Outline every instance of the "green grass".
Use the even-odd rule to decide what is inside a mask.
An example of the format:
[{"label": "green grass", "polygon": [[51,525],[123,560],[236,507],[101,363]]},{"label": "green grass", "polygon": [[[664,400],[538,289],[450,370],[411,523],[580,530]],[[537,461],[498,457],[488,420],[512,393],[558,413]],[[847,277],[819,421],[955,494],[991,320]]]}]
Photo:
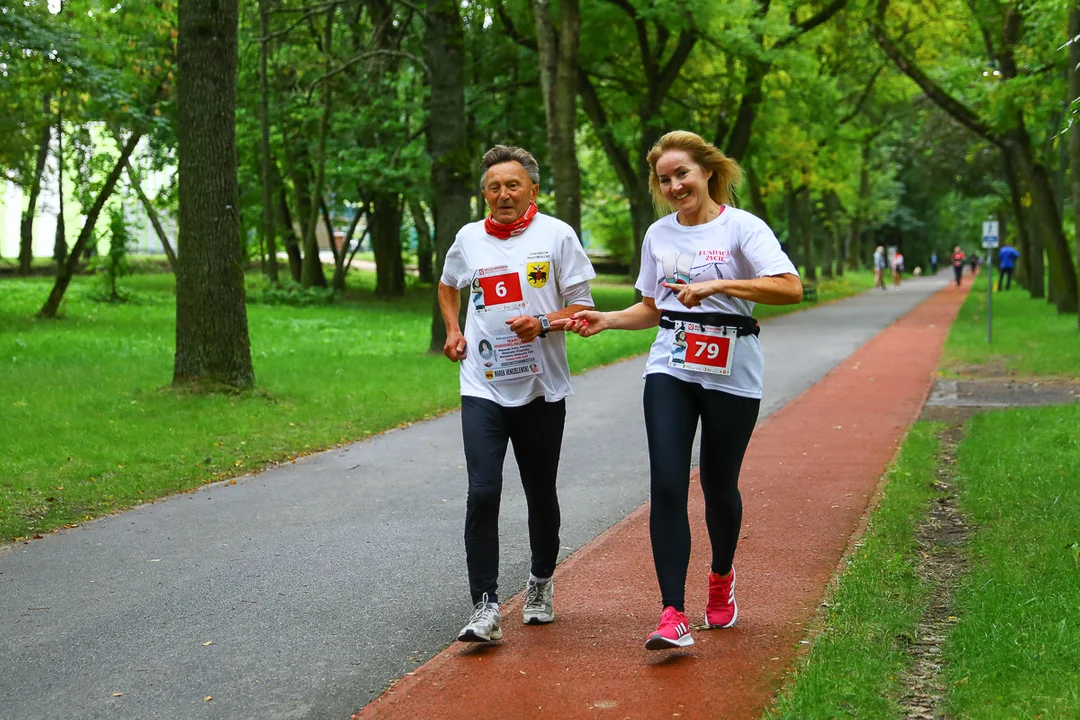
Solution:
[{"label": "green grass", "polygon": [[899,718],[897,677],[906,663],[906,644],[912,640],[924,606],[926,590],[915,574],[914,552],[916,543],[913,530],[935,493],[929,485],[936,465],[938,449],[935,424],[919,422],[912,429],[903,444],[897,463],[889,470],[887,486],[859,548],[851,555],[847,568],[838,579],[822,621],[823,628],[804,657],[800,658],[784,690],[766,717],[799,720],[819,718]]},{"label": "green grass", "polygon": [[[431,316],[431,290],[412,279],[406,297],[390,302],[373,297],[374,274],[353,272],[347,297],[329,305],[290,306],[249,304],[248,313],[257,391],[232,395],[193,395],[170,391],[175,337],[174,278],[167,274],[131,276],[120,281],[134,301],[119,306],[94,302],[95,279],[77,276],[69,290],[59,321],[33,319],[52,285],[49,278],[0,280],[0,414],[6,429],[0,444],[0,540],[33,535],[244,473],[442,413],[459,405],[457,368],[440,355],[427,355]],[[567,338],[571,370],[578,372],[646,352],[654,336],[651,331]],[[620,309],[633,301],[631,286],[598,285],[593,296],[601,310]],[[862,289],[859,283],[842,283],[832,289],[836,297]],[[760,307],[762,318],[799,309]]]},{"label": "green grass", "polygon": [[992,343],[987,344],[987,292],[985,275],[980,273],[951,330],[945,348],[945,368],[954,369],[962,366],[987,365],[1003,366],[1006,371],[1024,376],[1030,375],[1080,378],[1080,338],[1076,315],[1059,315],[1054,307],[1044,300],[1033,299],[1021,288],[1015,286],[1008,292],[994,293]]},{"label": "green grass", "polygon": [[968,435],[957,450],[961,508],[977,529],[967,548],[972,568],[956,595],[958,623],[948,639],[944,657],[952,690],[948,705],[954,718],[1080,718],[1080,524],[1080,488],[1077,484],[1077,470],[1080,466],[1080,407],[1074,405],[989,413],[973,417]]}]

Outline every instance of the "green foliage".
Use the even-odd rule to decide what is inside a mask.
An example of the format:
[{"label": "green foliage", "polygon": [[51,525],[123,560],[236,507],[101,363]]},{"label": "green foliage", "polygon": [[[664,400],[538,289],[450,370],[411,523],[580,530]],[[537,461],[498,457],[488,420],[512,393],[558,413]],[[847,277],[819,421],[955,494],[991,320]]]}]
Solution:
[{"label": "green foliage", "polygon": [[118,287],[118,279],[131,274],[131,266],[128,259],[128,252],[134,240],[122,208],[114,206],[108,210],[109,249],[107,253],[93,256],[87,269],[99,279],[100,299],[105,302],[120,302],[127,299]]},{"label": "green foliage", "polygon": [[331,288],[305,287],[288,279],[283,279],[280,284],[274,285],[266,277],[247,275],[245,281],[247,302],[265,305],[284,305],[298,307],[326,305],[332,304],[336,298],[336,294]]}]

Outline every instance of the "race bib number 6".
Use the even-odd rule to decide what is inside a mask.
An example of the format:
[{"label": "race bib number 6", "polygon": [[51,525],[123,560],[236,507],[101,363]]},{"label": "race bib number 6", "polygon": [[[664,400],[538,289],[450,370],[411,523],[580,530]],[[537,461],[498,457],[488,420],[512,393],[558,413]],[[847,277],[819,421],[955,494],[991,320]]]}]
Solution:
[{"label": "race bib number 6", "polygon": [[477,311],[482,312],[504,310],[524,307],[528,304],[524,300],[519,272],[504,268],[479,269],[473,288],[473,298]]},{"label": "race bib number 6", "polygon": [[695,323],[683,322],[676,322],[675,336],[669,361],[669,366],[697,372],[704,372],[730,376],[737,334],[736,328],[707,328]]}]

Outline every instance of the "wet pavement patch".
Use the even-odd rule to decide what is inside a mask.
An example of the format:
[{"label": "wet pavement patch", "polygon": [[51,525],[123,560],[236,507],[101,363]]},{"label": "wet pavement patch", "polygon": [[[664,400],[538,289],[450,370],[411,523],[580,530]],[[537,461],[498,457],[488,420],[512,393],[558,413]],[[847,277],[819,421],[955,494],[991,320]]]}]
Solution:
[{"label": "wet pavement patch", "polygon": [[947,422],[962,422],[976,412],[1015,407],[1029,407],[1080,402],[1080,381],[1048,379],[1022,380],[1018,379],[993,377],[993,378],[950,379],[938,378],[925,405],[920,419]]}]

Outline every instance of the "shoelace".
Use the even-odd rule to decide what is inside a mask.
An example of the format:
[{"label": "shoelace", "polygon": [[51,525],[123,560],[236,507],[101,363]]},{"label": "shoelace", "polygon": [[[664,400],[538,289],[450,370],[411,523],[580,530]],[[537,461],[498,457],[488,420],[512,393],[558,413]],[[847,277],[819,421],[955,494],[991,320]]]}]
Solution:
[{"label": "shoelace", "polygon": [[474,613],[470,619],[470,624],[482,620],[493,620],[497,610],[488,606],[488,595],[485,593],[482,597],[481,601],[477,604]]},{"label": "shoelace", "polygon": [[709,592],[709,604],[716,603],[726,605],[730,603],[731,593],[731,585],[730,578],[726,581],[722,581],[714,585],[710,583]]},{"label": "shoelace", "polygon": [[539,583],[528,583],[526,595],[524,606],[527,608],[534,607],[541,605],[541,587]]}]

